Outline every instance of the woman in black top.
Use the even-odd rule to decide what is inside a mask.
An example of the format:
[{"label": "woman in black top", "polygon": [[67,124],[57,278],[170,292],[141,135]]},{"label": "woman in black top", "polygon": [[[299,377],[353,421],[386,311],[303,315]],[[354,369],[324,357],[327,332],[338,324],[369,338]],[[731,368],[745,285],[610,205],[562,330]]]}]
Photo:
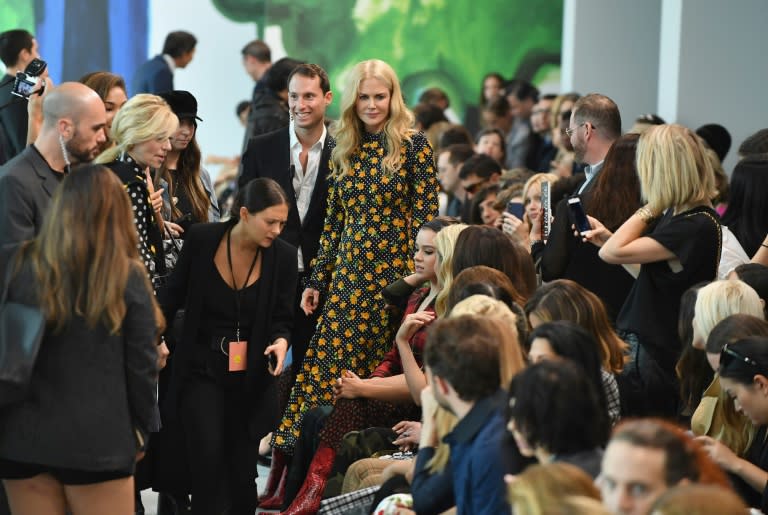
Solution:
[{"label": "woman in black top", "polygon": [[278,238],[286,222],[288,211],[288,197],[275,181],[263,178],[254,180],[239,192],[233,219],[225,223],[193,225],[187,233],[183,250],[166,287],[159,293],[164,313],[169,320],[181,306],[186,312],[182,339],[176,346],[170,390],[163,409],[170,416],[177,416],[186,436],[186,453],[191,475],[192,509],[193,514],[253,514],[256,507],[256,460],[259,440],[277,425],[278,416],[275,377],[282,370],[293,320],[297,265],[296,248]]},{"label": "woman in black top", "polygon": [[161,166],[167,153],[171,148],[169,139],[178,126],[178,119],[164,100],[156,95],[140,94],[131,98],[121,109],[112,121],[111,136],[115,142],[114,146],[105,151],[96,158],[95,162],[106,164],[123,182],[131,200],[133,211],[133,217],[139,237],[139,252],[150,276],[155,282],[166,275],[162,241],[163,222],[161,212],[163,204],[162,197],[163,189],[155,189],[150,173]]},{"label": "woman in black top", "polygon": [[9,300],[39,307],[46,316],[47,324],[25,399],[0,409],[0,471],[13,513],[52,514],[134,514],[133,472],[136,460],[140,458],[156,419],[155,389],[159,358],[155,346],[161,322],[151,288],[137,251],[137,236],[131,221],[131,205],[120,181],[104,166],[88,165],[66,176],[55,194],[39,236],[17,248],[6,247],[0,254],[0,270],[16,273],[7,286]]},{"label": "woman in black top", "polygon": [[674,367],[682,349],[676,331],[681,296],[687,289],[698,282],[716,280],[720,256],[721,230],[718,216],[711,206],[710,200],[716,194],[714,174],[704,148],[694,133],[681,125],[660,125],[647,130],[640,138],[637,151],[637,168],[643,196],[647,202],[613,234],[594,218],[589,218],[593,229],[584,233],[583,237],[601,247],[598,255],[608,263],[624,265],[637,278],[617,319],[617,327],[630,346],[630,361],[623,371],[620,383],[627,410],[622,409],[623,415],[642,416],[657,415],[674,417],[677,413],[678,388]]},{"label": "woman in black top", "polygon": [[201,153],[196,138],[197,121],[203,121],[197,115],[197,102],[194,96],[186,91],[177,90],[159,94],[166,101],[179,119],[179,128],[170,138],[171,148],[162,165],[157,171],[154,181],[165,189],[165,199],[164,218],[172,223],[167,224],[175,237],[179,236],[183,238],[183,231],[187,230],[192,223],[215,222],[219,220],[219,209],[209,174],[201,165]]}]

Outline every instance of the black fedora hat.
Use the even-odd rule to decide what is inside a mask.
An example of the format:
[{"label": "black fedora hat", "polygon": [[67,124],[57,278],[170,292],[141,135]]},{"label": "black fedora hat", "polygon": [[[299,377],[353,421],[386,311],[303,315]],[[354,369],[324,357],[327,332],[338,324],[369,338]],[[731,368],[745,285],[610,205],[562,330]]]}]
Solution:
[{"label": "black fedora hat", "polygon": [[170,106],[179,119],[195,119],[200,121],[204,121],[199,117],[197,115],[197,100],[189,91],[178,90],[164,92],[159,94]]}]

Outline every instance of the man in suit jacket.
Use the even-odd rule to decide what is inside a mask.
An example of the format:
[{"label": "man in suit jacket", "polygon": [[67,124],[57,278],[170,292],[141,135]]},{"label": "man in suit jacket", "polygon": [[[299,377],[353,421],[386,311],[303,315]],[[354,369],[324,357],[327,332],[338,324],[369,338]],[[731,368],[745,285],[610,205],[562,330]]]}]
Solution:
[{"label": "man in suit jacket", "polygon": [[132,94],[145,93],[155,94],[174,90],[173,75],[176,68],[184,68],[190,63],[194,56],[197,40],[193,34],[183,31],[175,31],[167,35],[161,55],[157,55],[140,66],[134,75],[132,83]]},{"label": "man in suit jacket", "polygon": [[54,191],[71,165],[93,160],[99,152],[100,146],[105,140],[106,114],[103,102],[93,90],[80,83],[67,82],[50,91],[43,100],[43,124],[37,139],[20,154],[0,168],[0,246],[33,238],[39,231]]},{"label": "man in suit jacket", "polygon": [[289,127],[265,134],[253,139],[243,157],[239,183],[241,187],[256,177],[268,177],[276,180],[294,201],[290,209],[287,224],[280,237],[298,248],[299,282],[295,304],[294,328],[290,340],[295,371],[299,369],[308,344],[315,330],[317,315],[307,316],[298,306],[303,287],[301,280],[310,275],[310,264],[317,254],[325,217],[327,190],[326,178],[329,172],[330,154],[336,142],[328,134],[324,124],[325,112],[332,99],[327,73],[320,67],[314,64],[301,64],[294,69],[288,79],[288,102],[292,120]]}]

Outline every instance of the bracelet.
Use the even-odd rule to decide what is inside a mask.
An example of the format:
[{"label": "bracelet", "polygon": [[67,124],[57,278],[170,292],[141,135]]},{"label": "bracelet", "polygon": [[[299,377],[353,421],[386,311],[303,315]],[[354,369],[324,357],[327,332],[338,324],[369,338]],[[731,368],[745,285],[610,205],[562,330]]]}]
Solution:
[{"label": "bracelet", "polygon": [[638,209],[635,213],[637,215],[642,219],[644,223],[649,224],[659,216],[655,215],[647,206],[643,206]]}]

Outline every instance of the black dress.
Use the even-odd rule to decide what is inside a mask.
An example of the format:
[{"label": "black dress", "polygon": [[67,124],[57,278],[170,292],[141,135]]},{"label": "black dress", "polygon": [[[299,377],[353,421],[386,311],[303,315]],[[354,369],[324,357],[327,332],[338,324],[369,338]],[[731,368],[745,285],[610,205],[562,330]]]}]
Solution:
[{"label": "black dress", "polygon": [[180,385],[179,414],[185,435],[186,453],[190,470],[193,513],[222,513],[229,509],[234,513],[253,513],[257,496],[255,483],[258,442],[249,436],[247,410],[243,409],[248,403],[245,372],[229,372],[228,342],[238,340],[235,315],[238,311],[236,295],[240,298],[240,339],[248,339],[251,327],[242,323],[258,306],[261,279],[238,291],[231,288],[223,278],[215,263],[211,261],[200,326],[189,363],[190,372],[184,383]]}]

